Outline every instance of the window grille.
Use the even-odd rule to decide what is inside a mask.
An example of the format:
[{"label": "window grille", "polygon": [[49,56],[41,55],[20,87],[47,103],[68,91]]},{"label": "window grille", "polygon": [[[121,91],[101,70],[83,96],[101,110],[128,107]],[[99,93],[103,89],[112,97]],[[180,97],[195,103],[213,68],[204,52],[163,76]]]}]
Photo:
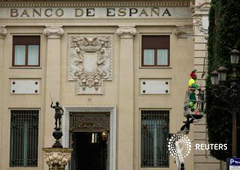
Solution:
[{"label": "window grille", "polygon": [[10,167],[35,167],[37,166],[38,158],[38,137],[39,115],[39,111],[37,110],[11,110],[11,129],[10,150]]},{"label": "window grille", "polygon": [[169,111],[157,110],[142,110],[141,113],[141,167],[168,167],[169,165],[169,155],[167,145],[167,140],[169,133]]}]

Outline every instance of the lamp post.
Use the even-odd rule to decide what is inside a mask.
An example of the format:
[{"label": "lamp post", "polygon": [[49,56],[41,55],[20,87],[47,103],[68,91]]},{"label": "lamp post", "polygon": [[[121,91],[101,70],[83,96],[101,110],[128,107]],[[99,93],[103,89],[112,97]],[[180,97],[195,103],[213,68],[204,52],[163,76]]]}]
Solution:
[{"label": "lamp post", "polygon": [[[232,74],[230,80],[230,88],[229,88],[225,90],[229,91],[230,98],[231,98],[233,102],[232,116],[232,157],[236,157],[237,155],[237,121],[236,117],[237,109],[237,102],[235,102],[237,99],[238,94],[237,73],[236,64],[240,63],[239,62],[239,56],[240,52],[238,50],[234,49],[230,51],[231,64],[233,65]],[[220,87],[223,86],[223,85],[226,80],[227,74],[227,70],[225,67],[221,67],[216,70],[214,70],[211,74],[211,81],[214,86],[216,86],[220,84]],[[221,91],[221,93],[225,93],[227,91]]]}]

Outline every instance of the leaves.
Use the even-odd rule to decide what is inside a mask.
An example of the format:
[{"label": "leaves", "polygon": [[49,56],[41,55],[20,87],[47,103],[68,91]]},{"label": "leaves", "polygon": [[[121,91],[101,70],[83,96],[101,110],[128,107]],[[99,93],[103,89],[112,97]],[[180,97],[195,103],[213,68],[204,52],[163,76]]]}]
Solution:
[{"label": "leaves", "polygon": [[[229,55],[230,49],[236,48],[240,51],[240,11],[239,13],[240,5],[240,0],[211,0],[211,8],[209,14],[209,29],[208,52],[208,74],[210,75],[212,71],[220,66],[225,66],[229,70],[227,75],[231,74],[232,67],[230,63],[230,57]],[[227,151],[213,150],[211,151],[211,155],[217,159],[226,161],[226,158],[231,157],[232,129],[232,115],[231,111],[232,107],[231,102],[233,102],[230,97],[229,93],[223,94],[222,92],[223,90],[218,89],[218,94],[222,94],[221,98],[216,97],[213,93],[213,87],[211,84],[210,77],[209,75],[206,80],[207,102],[206,106],[207,122],[209,139],[209,143],[214,143],[212,144],[220,143],[224,144],[227,143],[228,147]],[[226,85],[230,88],[230,76],[228,76],[228,81]],[[238,129],[238,143],[240,143],[240,132]],[[238,156],[240,156],[240,145],[238,148]],[[237,103],[238,107],[240,107],[240,103]],[[239,127],[239,118],[237,121]],[[240,117],[239,114],[238,112],[238,117]]]}]

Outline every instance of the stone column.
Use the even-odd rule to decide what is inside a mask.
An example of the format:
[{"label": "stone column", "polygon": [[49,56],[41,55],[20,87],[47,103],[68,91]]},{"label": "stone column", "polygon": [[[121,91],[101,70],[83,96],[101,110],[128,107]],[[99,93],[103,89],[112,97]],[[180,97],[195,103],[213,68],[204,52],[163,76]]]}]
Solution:
[{"label": "stone column", "polygon": [[[5,27],[6,26],[1,26],[0,24],[0,97],[1,95],[0,100],[0,125],[2,126],[3,124],[3,102],[4,90],[3,88],[4,84],[4,80],[3,82],[4,78],[4,40],[6,33],[7,35],[7,31]],[[4,127],[0,127],[1,131],[0,129],[0,148],[1,152],[3,150],[2,146],[3,136],[3,128]],[[2,154],[0,154],[0,165],[3,165],[2,160]]]},{"label": "stone column", "polygon": [[64,33],[64,32],[61,26],[46,26],[48,27],[44,29],[44,34],[46,35],[48,39],[47,44],[46,75],[46,80],[45,78],[46,83],[45,96],[45,112],[43,113],[45,118],[44,119],[44,147],[51,147],[54,143],[54,139],[52,135],[55,125],[55,121],[54,116],[55,112],[51,107],[50,109],[51,100],[50,93],[52,97],[55,105],[55,102],[60,100],[60,63],[61,57],[60,59],[61,53],[61,37]]},{"label": "stone column", "polygon": [[133,146],[134,139],[133,128],[134,108],[134,104],[133,100],[134,96],[134,83],[133,85],[134,79],[134,69],[133,56],[134,58],[133,50],[134,52],[133,45],[133,38],[136,33],[136,29],[132,26],[120,26],[116,32],[120,37],[120,51],[119,68],[120,66],[119,75],[119,89],[121,89],[121,93],[119,93],[119,104],[118,111],[119,109],[118,126],[118,149],[117,147],[118,155],[118,160],[117,169],[123,170],[133,170],[133,150],[134,144]]}]

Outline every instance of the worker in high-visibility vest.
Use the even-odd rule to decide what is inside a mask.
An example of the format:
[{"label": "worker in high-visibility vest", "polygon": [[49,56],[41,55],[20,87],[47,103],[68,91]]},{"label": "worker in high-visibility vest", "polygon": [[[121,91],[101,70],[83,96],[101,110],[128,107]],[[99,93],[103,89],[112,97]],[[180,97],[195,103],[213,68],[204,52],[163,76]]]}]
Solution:
[{"label": "worker in high-visibility vest", "polygon": [[200,89],[196,82],[197,77],[196,72],[197,70],[196,69],[194,70],[190,73],[190,77],[191,77],[189,81],[188,87],[189,89],[189,107],[191,110],[192,111],[196,110],[194,108],[194,106],[196,102],[196,96],[195,91],[197,90],[201,91],[201,87]]}]

